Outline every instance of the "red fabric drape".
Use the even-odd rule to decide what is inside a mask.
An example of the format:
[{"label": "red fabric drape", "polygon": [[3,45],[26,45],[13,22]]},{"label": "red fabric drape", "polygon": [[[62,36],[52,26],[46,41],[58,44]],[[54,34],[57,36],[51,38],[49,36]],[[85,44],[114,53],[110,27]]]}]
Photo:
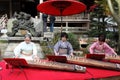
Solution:
[{"label": "red fabric drape", "polygon": [[0,66],[4,69],[0,70],[0,80],[84,80],[92,78],[102,78],[114,76],[120,76],[120,71],[107,70],[103,69],[93,68],[87,67],[87,71],[86,73],[82,73],[68,72],[63,71],[51,70],[40,69],[32,68],[27,68],[19,69],[17,68],[13,69],[13,72],[12,69],[6,69],[5,61],[1,61],[0,64]]}]

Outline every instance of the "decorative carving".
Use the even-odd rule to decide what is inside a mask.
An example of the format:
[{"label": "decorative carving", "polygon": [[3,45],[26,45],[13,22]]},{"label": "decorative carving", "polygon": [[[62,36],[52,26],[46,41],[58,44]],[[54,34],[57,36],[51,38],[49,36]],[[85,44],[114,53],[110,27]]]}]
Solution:
[{"label": "decorative carving", "polygon": [[15,36],[19,29],[20,30],[26,30],[30,33],[31,33],[32,36],[36,36],[35,32],[36,33],[34,26],[34,24],[31,20],[31,15],[29,14],[23,13],[25,12],[20,12],[19,14],[15,14],[14,16],[16,20],[12,22],[13,24],[12,31],[13,32],[7,35],[11,36]]}]

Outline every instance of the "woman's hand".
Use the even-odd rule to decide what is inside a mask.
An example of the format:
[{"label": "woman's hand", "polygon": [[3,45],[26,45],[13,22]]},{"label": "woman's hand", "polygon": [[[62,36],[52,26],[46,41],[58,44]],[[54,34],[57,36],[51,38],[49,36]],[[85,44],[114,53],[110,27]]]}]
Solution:
[{"label": "woman's hand", "polygon": [[40,60],[38,56],[34,56],[33,58],[34,62],[39,62],[39,60]]}]

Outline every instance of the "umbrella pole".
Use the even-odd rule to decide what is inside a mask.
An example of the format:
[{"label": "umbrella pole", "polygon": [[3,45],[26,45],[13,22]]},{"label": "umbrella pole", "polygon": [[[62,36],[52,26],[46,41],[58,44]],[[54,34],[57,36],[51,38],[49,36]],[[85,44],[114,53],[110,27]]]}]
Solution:
[{"label": "umbrella pole", "polygon": [[61,34],[62,32],[62,26],[63,28],[62,23],[63,25],[62,21],[63,17],[61,15]]},{"label": "umbrella pole", "polygon": [[62,15],[63,9],[60,9],[61,21],[61,32],[62,34],[62,30],[63,24],[62,26],[63,22],[62,23],[63,18]]}]

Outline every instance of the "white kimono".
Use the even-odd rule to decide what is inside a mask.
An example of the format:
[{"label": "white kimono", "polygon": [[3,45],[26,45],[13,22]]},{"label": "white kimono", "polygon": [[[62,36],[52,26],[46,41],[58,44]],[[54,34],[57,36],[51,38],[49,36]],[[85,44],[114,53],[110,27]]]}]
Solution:
[{"label": "white kimono", "polygon": [[[37,55],[37,49],[35,45],[33,42],[31,42],[28,44],[26,42],[22,42],[14,49],[14,54],[15,54],[15,56],[19,57],[19,58],[23,58],[27,60],[33,60],[33,58],[34,56]],[[22,50],[25,54],[28,54],[28,55],[24,55],[24,54],[22,54]],[[31,54],[30,56],[29,54]],[[29,56],[28,55],[29,55]]]}]

